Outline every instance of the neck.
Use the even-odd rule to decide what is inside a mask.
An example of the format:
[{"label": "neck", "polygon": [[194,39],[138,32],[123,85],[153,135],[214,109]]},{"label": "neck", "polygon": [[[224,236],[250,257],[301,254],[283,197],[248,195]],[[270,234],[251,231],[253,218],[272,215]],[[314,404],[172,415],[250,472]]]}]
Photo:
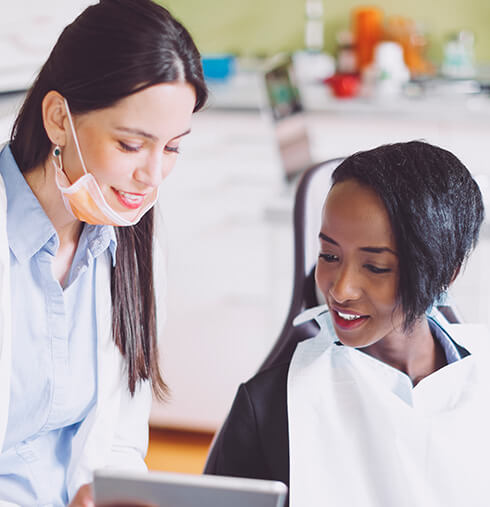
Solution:
[{"label": "neck", "polygon": [[82,223],[72,216],[66,209],[60,192],[55,181],[55,169],[48,163],[41,164],[30,171],[24,174],[24,176],[32,191],[38,200],[46,214],[52,223],[57,233],[60,244],[60,250],[68,248],[76,248],[82,228]]},{"label": "neck", "polygon": [[416,322],[409,332],[404,332],[400,330],[395,330],[377,343],[363,349],[364,352],[407,374],[411,379],[414,386],[424,378],[433,373],[447,364],[445,354],[439,342],[433,338],[426,316],[424,316]]}]

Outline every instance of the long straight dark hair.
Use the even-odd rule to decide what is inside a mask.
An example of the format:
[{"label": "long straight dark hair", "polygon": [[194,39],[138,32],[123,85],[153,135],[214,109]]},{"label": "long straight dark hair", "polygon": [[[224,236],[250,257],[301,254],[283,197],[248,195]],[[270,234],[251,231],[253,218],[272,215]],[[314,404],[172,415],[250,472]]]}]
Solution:
[{"label": "long straight dark hair", "polygon": [[[22,172],[27,172],[47,160],[52,146],[43,125],[42,114],[42,101],[49,90],[56,90],[67,100],[74,115],[110,107],[123,98],[156,84],[184,81],[192,85],[196,93],[195,111],[201,109],[207,99],[207,91],[203,76],[199,52],[186,29],[165,9],[150,0],[103,0],[98,4],[90,6],[72,23],[65,28],[30,90],[14,124],[11,137],[12,152]],[[116,227],[117,247],[117,262],[111,273],[112,325],[113,338],[125,359],[128,377],[128,388],[133,396],[139,381],[150,380],[156,397],[162,399],[167,394],[167,387],[161,376],[158,361],[156,314],[153,275],[153,248],[154,214],[150,209],[136,226]]]}]

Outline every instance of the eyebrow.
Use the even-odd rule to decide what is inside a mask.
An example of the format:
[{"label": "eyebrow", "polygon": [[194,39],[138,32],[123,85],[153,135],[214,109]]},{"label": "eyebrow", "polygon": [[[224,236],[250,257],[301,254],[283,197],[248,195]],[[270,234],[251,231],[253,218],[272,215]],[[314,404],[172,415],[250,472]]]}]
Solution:
[{"label": "eyebrow", "polygon": [[[363,251],[371,253],[380,253],[387,252],[391,253],[396,256],[397,254],[396,252],[391,249],[387,247],[379,247],[368,246],[364,247],[361,247],[360,250]],[[320,239],[335,245],[338,246],[340,245],[333,239],[321,232],[320,231],[319,236]]]},{"label": "eyebrow", "polygon": [[[136,128],[120,127],[116,127],[116,130],[140,136],[156,142],[157,140],[158,142],[158,137],[152,134]],[[174,140],[184,136],[190,133],[192,129],[189,129],[184,132],[172,138],[172,140]]]}]

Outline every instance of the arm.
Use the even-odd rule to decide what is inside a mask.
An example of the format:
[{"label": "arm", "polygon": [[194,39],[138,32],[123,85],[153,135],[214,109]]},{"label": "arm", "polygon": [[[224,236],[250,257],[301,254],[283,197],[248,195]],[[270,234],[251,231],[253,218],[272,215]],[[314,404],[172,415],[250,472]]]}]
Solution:
[{"label": "arm", "polygon": [[7,426],[8,418],[8,408],[10,392],[11,352],[11,326],[10,257],[9,245],[7,237],[7,201],[4,183],[0,175],[0,387],[0,448],[3,447],[3,443]]},{"label": "arm", "polygon": [[151,386],[149,382],[143,382],[137,388],[133,398],[127,389],[124,389],[121,397],[119,414],[108,461],[105,467],[115,469],[128,469],[136,471],[146,471],[147,469],[144,459],[146,455],[148,446],[148,423],[152,399]]},{"label": "arm", "polygon": [[[132,399],[129,391],[124,389],[121,396],[116,425],[109,450],[103,463],[98,464],[100,468],[109,468],[115,470],[147,471],[144,459],[146,455],[148,443],[148,421],[151,402],[151,390],[149,382],[139,385]],[[84,464],[82,472],[75,476],[74,482],[69,486],[70,496],[70,507],[93,507],[91,484],[83,484],[91,479],[93,468]],[[110,439],[110,434],[105,436]]]}]

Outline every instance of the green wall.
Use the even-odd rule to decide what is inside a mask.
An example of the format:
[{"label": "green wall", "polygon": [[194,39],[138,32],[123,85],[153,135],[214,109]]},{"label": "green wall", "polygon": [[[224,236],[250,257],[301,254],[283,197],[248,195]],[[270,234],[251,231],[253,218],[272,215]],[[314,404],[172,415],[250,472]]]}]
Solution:
[{"label": "green wall", "polygon": [[[304,0],[159,0],[189,29],[202,53],[229,52],[242,55],[268,55],[280,51],[294,50],[303,46],[304,11]],[[430,38],[430,46],[429,55],[436,61],[440,61],[442,54],[442,45],[449,33],[463,29],[474,31],[476,38],[475,51],[478,62],[490,62],[490,0],[406,0],[380,0],[374,4],[382,8],[386,15],[403,15],[425,24]],[[348,27],[350,8],[363,4],[358,1],[348,0],[324,1],[325,36],[326,51],[333,51],[335,44],[335,32],[339,29]]]}]

